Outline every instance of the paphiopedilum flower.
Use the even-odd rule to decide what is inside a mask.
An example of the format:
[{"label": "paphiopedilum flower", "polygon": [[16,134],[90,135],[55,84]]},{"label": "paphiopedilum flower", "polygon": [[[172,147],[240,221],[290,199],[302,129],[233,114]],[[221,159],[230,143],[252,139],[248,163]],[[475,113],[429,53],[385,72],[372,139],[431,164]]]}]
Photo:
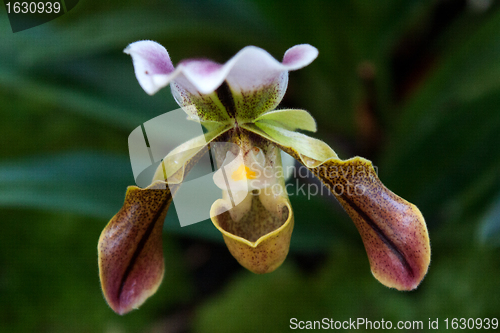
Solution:
[{"label": "paphiopedilum flower", "polygon": [[426,274],[430,260],[430,246],[425,220],[417,207],[387,189],[379,179],[370,161],[358,156],[342,161],[327,144],[298,132],[300,130],[316,132],[316,122],[307,111],[290,109],[276,110],[286,90],[289,71],[300,69],[311,63],[318,55],[316,48],[306,44],[295,46],[287,50],[281,63],[262,49],[252,46],[245,47],[226,63],[222,65],[209,60],[183,60],[175,69],[165,48],[151,41],[139,41],[129,45],[124,52],[132,56],[136,76],[141,87],[150,95],[169,84],[175,99],[191,118],[197,120],[206,127],[207,133],[182,144],[167,155],[158,169],[150,186],[143,189],[133,186],[128,188],[123,207],[111,220],[101,234],[98,247],[100,276],[103,292],[108,303],[117,313],[122,314],[138,307],[157,290],[163,277],[162,232],[163,221],[173,197],[187,174],[206,150],[201,149],[213,142],[231,143],[213,150],[219,171],[212,178],[222,192],[222,197],[211,206],[210,217],[215,227],[221,232],[230,252],[243,266],[255,273],[268,273],[280,266],[287,256],[294,222],[293,211],[285,189],[280,154],[280,149],[291,155],[316,175],[335,196],[353,220],[363,240],[373,275],[384,285],[401,290],[415,289]]}]

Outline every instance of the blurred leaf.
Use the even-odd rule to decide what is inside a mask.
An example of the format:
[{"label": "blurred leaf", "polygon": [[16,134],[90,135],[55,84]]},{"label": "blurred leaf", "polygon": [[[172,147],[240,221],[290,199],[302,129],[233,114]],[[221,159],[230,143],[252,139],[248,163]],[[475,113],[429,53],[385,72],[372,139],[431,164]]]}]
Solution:
[{"label": "blurred leaf", "polygon": [[[374,66],[376,72],[378,100],[382,107],[381,112],[386,112],[389,102],[391,82],[390,53],[399,39],[410,27],[422,24],[422,18],[429,13],[436,1],[401,1],[393,0],[373,2],[365,1],[318,1],[296,2],[291,7],[289,1],[256,1],[264,14],[273,24],[273,29],[279,33],[279,43],[271,47],[279,53],[278,45],[283,48],[300,43],[310,43],[319,49],[318,59],[306,69],[291,74],[288,91],[284,100],[284,107],[302,108],[309,111],[318,122],[318,136],[331,143],[334,136],[348,136],[353,139],[356,134],[356,111],[365,96],[363,83],[358,73],[360,64],[368,62]],[[342,151],[334,146],[336,151]]]},{"label": "blurred leaf", "polygon": [[479,27],[475,31],[469,32],[469,36],[440,59],[434,67],[435,69],[405,106],[395,134],[395,139],[404,140],[395,147],[391,157],[395,159],[406,150],[405,155],[410,155],[411,151],[401,148],[409,143],[418,144],[418,138],[425,138],[426,134],[433,130],[445,118],[450,116],[449,112],[442,111],[454,105],[482,97],[492,92],[497,92],[500,88],[500,76],[494,73],[500,73],[500,65],[497,60],[500,53],[500,37],[498,33],[500,26],[500,10],[497,10]]},{"label": "blurred leaf", "polygon": [[229,285],[224,293],[206,302],[197,316],[194,326],[194,332],[281,332],[288,328],[290,318],[296,317],[307,318],[313,318],[318,315],[317,309],[320,304],[315,304],[315,295],[311,293],[311,288],[295,269],[286,263],[272,274],[256,275],[245,272]]},{"label": "blurred leaf", "polygon": [[13,162],[3,162],[0,166],[0,205],[14,207],[35,207],[54,210],[75,212],[89,216],[111,218],[122,204],[126,186],[134,182],[127,157],[100,153],[80,152],[78,153],[69,153],[56,156],[42,156],[27,158]]},{"label": "blurred leaf", "polygon": [[[496,11],[478,28],[470,33],[467,39],[463,41],[458,49],[454,49],[438,61],[433,72],[402,110],[401,119],[395,125],[380,171],[391,189],[420,206],[425,216],[433,216],[440,215],[444,218],[458,219],[469,209],[484,209],[491,198],[491,194],[500,184],[500,175],[497,171],[500,164],[500,150],[490,148],[500,144],[500,114],[497,109],[500,103],[500,38],[498,32],[500,28],[500,11]],[[455,213],[451,215],[447,208],[454,207]],[[384,177],[384,173],[391,177]]]},{"label": "blurred leaf", "polygon": [[[446,241],[438,238],[438,245],[434,247],[433,265],[426,278],[417,290],[403,293],[396,290],[387,288],[376,281],[369,273],[369,263],[360,240],[357,244],[341,242],[332,246],[328,261],[317,272],[310,274],[300,274],[291,264],[290,259],[274,273],[261,276],[243,272],[220,294],[204,303],[197,315],[194,327],[196,332],[218,332],[222,331],[235,332],[281,332],[290,328],[291,317],[301,321],[320,321],[324,319],[343,322],[360,318],[372,321],[391,321],[394,328],[398,321],[422,321],[424,330],[428,327],[429,318],[439,318],[441,328],[444,318],[477,318],[496,317],[498,312],[500,280],[492,278],[490,274],[500,274],[500,264],[497,259],[498,253],[484,250],[473,245],[469,236],[472,229],[470,225],[459,237]],[[365,326],[359,326],[360,331],[368,331]],[[449,226],[448,232],[453,232],[453,226]]]},{"label": "blurred leaf", "polygon": [[479,237],[481,242],[486,245],[491,246],[500,247],[500,196],[494,202],[492,206],[488,211],[482,221],[479,228]]},{"label": "blurred leaf", "polygon": [[162,313],[162,309],[185,303],[190,299],[193,290],[175,240],[170,237],[164,238],[164,248],[165,258],[169,268],[165,273],[164,280],[155,297],[140,309],[127,316],[118,316],[107,306],[99,286],[96,245],[105,220],[78,216],[72,214],[44,212],[35,209],[25,210],[3,208],[2,213],[2,222],[10,227],[3,229],[0,235],[1,250],[0,255],[0,298],[8,303],[3,303],[0,313],[1,328],[2,332],[104,332],[108,331],[131,332],[143,332]]},{"label": "blurred leaf", "polygon": [[19,95],[30,96],[31,101],[35,101],[46,107],[54,106],[78,112],[88,117],[96,118],[106,122],[113,126],[118,125],[127,128],[133,128],[144,121],[143,118],[137,115],[132,111],[128,111],[114,106],[74,89],[58,85],[53,85],[38,81],[25,78],[10,71],[0,68],[0,84],[5,90],[17,92]]}]

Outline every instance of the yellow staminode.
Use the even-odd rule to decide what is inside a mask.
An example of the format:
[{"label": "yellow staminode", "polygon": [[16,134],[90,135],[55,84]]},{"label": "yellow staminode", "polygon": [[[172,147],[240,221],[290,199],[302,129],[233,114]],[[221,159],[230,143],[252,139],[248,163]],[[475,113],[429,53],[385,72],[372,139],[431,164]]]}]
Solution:
[{"label": "yellow staminode", "polygon": [[241,164],[238,169],[234,171],[231,177],[233,181],[239,181],[243,179],[255,179],[256,177],[256,173],[243,164]]}]

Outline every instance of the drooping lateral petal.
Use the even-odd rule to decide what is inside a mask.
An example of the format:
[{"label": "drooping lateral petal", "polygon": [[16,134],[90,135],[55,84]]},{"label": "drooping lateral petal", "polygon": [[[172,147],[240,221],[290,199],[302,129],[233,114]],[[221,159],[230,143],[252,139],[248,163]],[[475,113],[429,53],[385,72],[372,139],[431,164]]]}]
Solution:
[{"label": "drooping lateral petal", "polygon": [[345,161],[332,159],[311,170],[336,196],[338,200],[352,219],[361,235],[370,263],[373,275],[384,285],[401,290],[410,290],[415,289],[426,275],[430,261],[430,245],[428,233],[425,221],[420,211],[416,206],[395,194],[385,187],[378,177],[370,161],[359,157],[355,157]]},{"label": "drooping lateral petal", "polygon": [[372,274],[384,285],[401,290],[411,290],[416,288],[422,280],[427,272],[430,261],[430,245],[427,228],[423,216],[416,206],[395,194],[385,187],[378,177],[370,161],[360,157],[356,157],[343,161],[337,158],[333,158],[321,161],[311,160],[312,154],[302,155],[293,146],[277,145],[283,150],[300,161],[314,173],[336,197],[352,219],[361,235],[370,263]]},{"label": "drooping lateral petal", "polygon": [[174,69],[174,68],[167,51],[164,47],[157,43],[152,41],[145,40],[132,43],[124,50],[124,53],[131,55],[137,80],[146,93],[152,95],[164,86],[156,84],[156,79],[158,75],[169,75]]},{"label": "drooping lateral petal", "polygon": [[256,122],[267,124],[277,127],[281,127],[286,129],[290,131],[294,131],[299,129],[314,132],[317,130],[316,122],[312,116],[307,111],[298,109],[283,109],[281,110],[275,110],[267,112],[259,116],[255,121]]},{"label": "drooping lateral petal", "polygon": [[98,252],[99,272],[103,293],[110,307],[118,314],[124,314],[140,306],[147,298],[155,293],[161,283],[164,272],[164,265],[162,245],[162,238],[163,222],[172,199],[170,189],[155,189],[156,183],[149,188],[143,189],[131,185],[127,190],[125,201],[123,206],[120,210],[110,221],[101,234],[98,245]]},{"label": "drooping lateral petal", "polygon": [[108,303],[114,311],[120,314],[124,314],[139,306],[150,296],[156,292],[162,280],[164,269],[162,242],[163,223],[173,196],[190,170],[207,151],[202,149],[215,138],[225,132],[227,128],[220,128],[194,139],[176,148],[174,157],[167,159],[167,165],[169,184],[164,181],[163,170],[159,181],[154,181],[152,185],[144,189],[131,185],[127,190],[124,205],[120,210],[110,221],[101,234],[98,245],[100,279],[103,293]]}]

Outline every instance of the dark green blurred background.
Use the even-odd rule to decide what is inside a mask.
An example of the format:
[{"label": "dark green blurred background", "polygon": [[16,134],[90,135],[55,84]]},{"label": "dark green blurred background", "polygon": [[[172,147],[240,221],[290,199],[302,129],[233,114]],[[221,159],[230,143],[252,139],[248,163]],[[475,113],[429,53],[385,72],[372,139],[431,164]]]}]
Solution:
[{"label": "dark green blurred background", "polygon": [[[0,11],[0,128],[2,139],[0,162],[0,332],[286,332],[291,317],[303,320],[366,318],[370,320],[422,320],[426,329],[429,319],[439,318],[442,331],[445,318],[500,318],[500,8],[494,0],[444,1],[383,0],[379,1],[194,1],[81,1],[72,11],[49,23],[13,34],[4,7]],[[166,46],[175,65],[183,58],[205,57],[224,62],[246,45],[258,45],[279,59],[294,44],[309,43],[319,48],[319,58],[305,69],[291,73],[289,87],[281,107],[305,108],[318,120],[318,136],[332,146],[343,159],[359,154],[373,160],[385,185],[419,207],[426,218],[432,244],[432,261],[427,277],[415,292],[399,292],[386,288],[372,277],[363,244],[352,222],[332,197],[291,197],[297,219],[290,254],[284,265],[272,274],[257,276],[240,267],[225,248],[221,237],[209,220],[181,229],[173,210],[167,216],[165,238],[166,276],[158,292],[138,310],[120,318],[106,305],[100,290],[97,266],[97,242],[100,232],[122,205],[126,186],[135,184],[128,156],[128,134],[141,123],[177,107],[167,87],[151,98],[137,84],[130,57],[121,52],[129,43],[150,38]],[[310,177],[298,183],[315,182]]]}]

